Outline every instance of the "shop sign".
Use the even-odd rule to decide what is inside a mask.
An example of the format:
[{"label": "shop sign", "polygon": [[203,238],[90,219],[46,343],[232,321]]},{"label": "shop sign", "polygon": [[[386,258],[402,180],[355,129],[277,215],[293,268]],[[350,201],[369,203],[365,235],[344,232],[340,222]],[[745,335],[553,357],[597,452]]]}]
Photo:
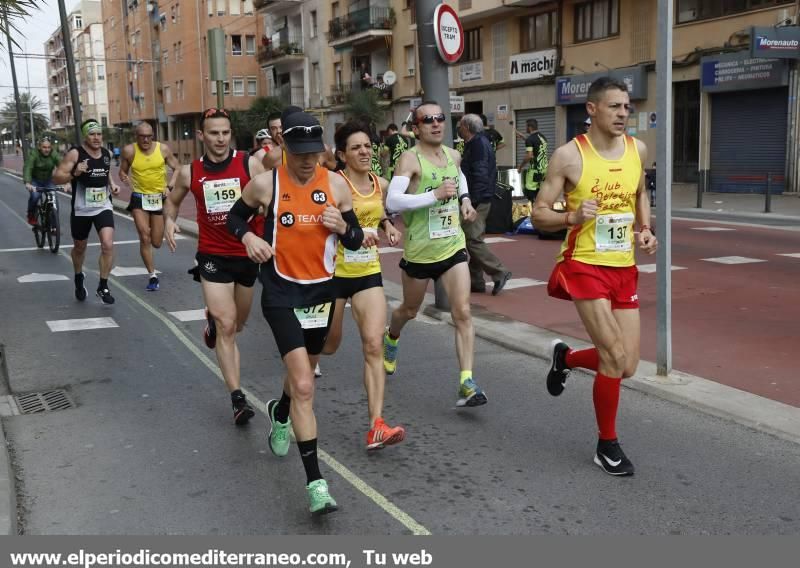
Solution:
[{"label": "shop sign", "polygon": [[752,57],[782,59],[800,59],[800,30],[797,26],[785,27],[773,27],[752,27],[750,36],[751,38],[750,52]]},{"label": "shop sign", "polygon": [[615,69],[604,72],[580,75],[559,76],[556,80],[556,105],[564,105],[585,104],[589,87],[593,81],[601,77],[608,76],[620,81],[627,86],[629,94],[631,100],[642,100],[647,99],[647,75],[644,66],[635,66],[630,68]]},{"label": "shop sign", "polygon": [[509,79],[513,81],[516,80],[524,80],[537,79],[555,74],[557,51],[553,49],[514,55],[509,58]]},{"label": "shop sign", "polygon": [[725,92],[768,88],[788,85],[788,71],[786,63],[781,59],[773,59],[753,58],[745,51],[736,53],[722,54],[701,58],[701,90],[705,92]]}]

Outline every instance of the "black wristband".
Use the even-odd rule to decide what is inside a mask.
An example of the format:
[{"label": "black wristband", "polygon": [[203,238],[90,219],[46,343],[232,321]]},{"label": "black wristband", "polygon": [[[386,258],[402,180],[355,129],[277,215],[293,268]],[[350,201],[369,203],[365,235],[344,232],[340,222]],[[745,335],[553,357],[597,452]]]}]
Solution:
[{"label": "black wristband", "polygon": [[464,199],[467,198],[469,198],[471,202],[472,201],[469,194],[467,193],[465,193],[458,196],[459,205],[460,204],[462,204]]},{"label": "black wristband", "polygon": [[234,204],[228,213],[226,224],[227,230],[241,242],[247,233],[252,231],[247,221],[258,212],[257,208],[249,207],[240,197]]},{"label": "black wristband", "polygon": [[391,218],[387,217],[385,217],[381,219],[380,222],[381,227],[383,227],[385,222],[389,222],[393,227],[394,225],[394,224]]},{"label": "black wristband", "polygon": [[347,229],[344,234],[339,236],[339,239],[345,248],[354,251],[360,249],[363,242],[364,235],[354,211],[350,210],[341,214],[342,218],[347,224]]}]

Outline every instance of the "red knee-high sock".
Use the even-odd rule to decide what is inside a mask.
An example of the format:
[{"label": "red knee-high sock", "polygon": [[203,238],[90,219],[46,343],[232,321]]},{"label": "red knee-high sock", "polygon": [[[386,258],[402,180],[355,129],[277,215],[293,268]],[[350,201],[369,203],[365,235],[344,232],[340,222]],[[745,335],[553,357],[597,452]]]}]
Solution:
[{"label": "red knee-high sock", "polygon": [[598,371],[599,361],[598,351],[596,347],[577,350],[570,349],[565,356],[565,364],[571,369],[578,367],[595,371]]},{"label": "red knee-high sock", "polygon": [[593,386],[593,399],[599,432],[599,438],[602,440],[612,440],[617,438],[615,427],[616,418],[620,395],[621,383],[622,378],[615,378],[606,376],[597,371]]}]

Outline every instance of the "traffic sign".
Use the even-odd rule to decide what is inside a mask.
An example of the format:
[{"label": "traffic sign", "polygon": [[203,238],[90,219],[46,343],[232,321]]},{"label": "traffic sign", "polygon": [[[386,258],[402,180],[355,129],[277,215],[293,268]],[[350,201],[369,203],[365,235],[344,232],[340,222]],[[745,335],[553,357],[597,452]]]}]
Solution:
[{"label": "traffic sign", "polygon": [[455,9],[446,4],[442,3],[435,8],[433,21],[434,25],[434,33],[438,52],[445,63],[452,64],[458,61],[463,53],[465,44],[464,31]]}]

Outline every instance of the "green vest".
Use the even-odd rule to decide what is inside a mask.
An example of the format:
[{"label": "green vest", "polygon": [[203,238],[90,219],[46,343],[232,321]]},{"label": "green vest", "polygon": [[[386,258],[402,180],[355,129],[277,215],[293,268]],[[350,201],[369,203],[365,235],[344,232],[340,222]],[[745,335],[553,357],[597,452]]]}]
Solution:
[{"label": "green vest", "polygon": [[[438,201],[432,206],[404,212],[403,217],[406,229],[404,240],[404,259],[409,262],[428,264],[442,261],[452,256],[460,250],[465,248],[465,237],[460,224],[460,209],[457,195],[445,201]],[[419,183],[416,190],[416,194],[432,191],[439,187],[445,178],[453,179],[459,185],[459,171],[446,148],[447,164],[444,168],[433,164],[421,155],[417,147],[410,150],[415,153],[420,164],[421,172]]]}]

